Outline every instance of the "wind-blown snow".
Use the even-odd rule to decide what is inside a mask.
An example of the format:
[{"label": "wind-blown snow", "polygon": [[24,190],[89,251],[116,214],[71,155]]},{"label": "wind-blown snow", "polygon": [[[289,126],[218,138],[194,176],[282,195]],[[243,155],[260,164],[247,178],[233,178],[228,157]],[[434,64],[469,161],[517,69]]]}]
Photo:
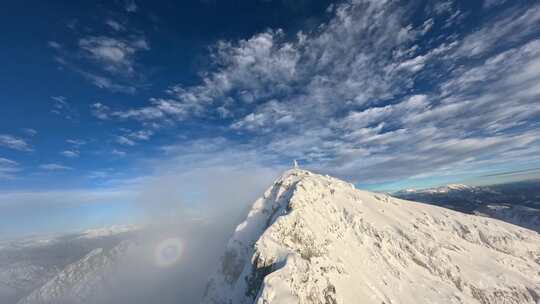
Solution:
[{"label": "wind-blown snow", "polygon": [[355,189],[353,185],[331,177],[314,174],[308,171],[294,169],[284,173],[255,203],[246,220],[239,225],[229,243],[219,271],[209,283],[203,303],[255,303],[259,304],[282,303],[377,303],[538,303],[540,296],[540,236],[535,232],[493,219],[465,214],[430,205],[402,200],[385,195]]}]

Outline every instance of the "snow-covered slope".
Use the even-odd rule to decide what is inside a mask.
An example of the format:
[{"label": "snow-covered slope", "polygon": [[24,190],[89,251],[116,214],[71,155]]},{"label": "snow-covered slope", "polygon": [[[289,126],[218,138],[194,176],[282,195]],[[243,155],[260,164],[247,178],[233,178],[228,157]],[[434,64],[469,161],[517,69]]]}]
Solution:
[{"label": "snow-covered slope", "polygon": [[118,245],[108,250],[102,248],[98,248],[93,250],[78,261],[69,265],[46,283],[26,297],[18,302],[18,304],[58,304],[101,303],[105,303],[105,299],[100,299],[99,296],[105,296],[106,292],[113,281],[115,267],[118,265],[120,259],[125,257],[126,253],[133,244],[128,241],[123,241]]},{"label": "snow-covered slope", "polygon": [[285,172],[255,203],[246,220],[238,226],[227,247],[221,268],[209,283],[203,303],[255,303],[259,304],[282,303],[377,303],[538,303],[540,299],[540,236],[535,232],[493,219],[466,214],[430,205],[402,200],[385,195],[358,190],[352,185],[334,178],[319,175],[303,170],[296,169]]}]

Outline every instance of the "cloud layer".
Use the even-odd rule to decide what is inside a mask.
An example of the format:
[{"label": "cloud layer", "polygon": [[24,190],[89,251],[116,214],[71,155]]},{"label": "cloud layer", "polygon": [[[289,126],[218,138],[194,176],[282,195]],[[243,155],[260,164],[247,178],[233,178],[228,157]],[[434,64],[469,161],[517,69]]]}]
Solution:
[{"label": "cloud layer", "polygon": [[[297,158],[309,166],[343,176],[356,181],[378,182],[410,177],[446,174],[509,161],[522,162],[538,161],[539,135],[538,129],[540,86],[540,41],[534,38],[539,34],[535,26],[540,18],[540,6],[514,6],[484,20],[481,26],[471,31],[457,31],[467,16],[457,3],[448,1],[427,5],[422,19],[414,18],[411,12],[420,10],[416,4],[404,6],[392,1],[347,1],[329,9],[329,20],[311,32],[285,33],[281,30],[269,30],[239,41],[220,41],[214,46],[212,54],[213,67],[201,73],[201,82],[195,86],[173,85],[166,92],[167,97],[151,98],[147,107],[115,109],[103,104],[93,105],[94,116],[104,120],[139,121],[148,133],[165,125],[193,121],[220,121],[221,128],[214,132],[228,139],[225,145],[254,152],[261,162],[282,162]],[[117,142],[126,145],[135,145],[135,137],[121,136]],[[485,6],[489,10],[495,3]]]}]

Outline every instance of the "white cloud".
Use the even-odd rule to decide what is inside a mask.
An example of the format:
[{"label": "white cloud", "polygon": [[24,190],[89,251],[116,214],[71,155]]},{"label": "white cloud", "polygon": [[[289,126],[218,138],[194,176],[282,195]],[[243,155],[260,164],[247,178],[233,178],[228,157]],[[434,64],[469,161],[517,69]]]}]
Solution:
[{"label": "white cloud", "polygon": [[532,35],[536,32],[536,28],[540,21],[540,5],[533,5],[526,8],[519,7],[508,11],[504,11],[502,15],[498,16],[488,25],[483,27],[465,38],[462,42],[460,48],[460,55],[465,56],[475,57],[483,55],[487,52],[492,52],[498,48],[515,44]]},{"label": "white cloud", "polygon": [[34,129],[30,128],[23,128],[22,131],[26,134],[30,136],[34,136],[37,135],[38,132]]},{"label": "white cloud", "polygon": [[433,9],[436,14],[439,14],[450,13],[453,11],[454,3],[452,0],[446,0],[444,1],[433,1]]},{"label": "white cloud", "polygon": [[484,0],[483,7],[489,9],[503,4],[507,1],[505,0]]},{"label": "white cloud", "polygon": [[54,49],[60,49],[62,47],[61,44],[57,43],[59,42],[53,41],[48,41],[48,46]]},{"label": "white cloud", "polygon": [[13,167],[18,165],[18,163],[14,161],[4,158],[1,158],[0,156],[0,165],[8,167]]},{"label": "white cloud", "polygon": [[416,72],[421,70],[424,67],[426,59],[427,59],[426,56],[420,55],[416,57],[405,61],[400,63],[397,68],[398,69],[408,69],[412,72]]},{"label": "white cloud", "polygon": [[120,92],[132,94],[136,92],[137,88],[136,89],[136,84],[131,83],[131,81],[127,81],[126,84],[121,84],[115,81],[110,77],[105,76],[90,72],[85,71],[77,68],[72,68],[77,72],[87,79],[93,84],[99,88],[106,89],[115,92]]},{"label": "white cloud", "polygon": [[53,101],[53,105],[51,111],[51,112],[55,114],[63,117],[70,120],[75,119],[78,115],[77,111],[71,107],[71,106],[67,100],[67,98],[63,96],[50,96]]},{"label": "white cloud", "polygon": [[116,142],[122,145],[133,146],[137,143],[135,141],[124,136],[117,136],[116,138]]},{"label": "white cloud", "polygon": [[131,0],[125,0],[124,5],[124,9],[129,13],[133,13],[137,11],[138,7],[135,1]]},{"label": "white cloud", "polygon": [[85,54],[89,56],[101,64],[104,69],[110,72],[117,73],[125,73],[130,74],[134,72],[134,61],[133,57],[137,52],[149,50],[149,46],[144,37],[139,37],[132,39],[124,39],[102,36],[91,36],[79,39],[79,47],[83,50]]},{"label": "white cloud", "polygon": [[61,154],[66,157],[71,158],[75,158],[79,157],[80,153],[79,151],[75,150],[65,150],[60,153]]},{"label": "white cloud", "polygon": [[59,115],[61,114],[61,111],[68,107],[67,100],[66,102],[66,97],[62,96],[51,96],[51,98],[54,102],[53,105],[53,109],[50,111],[52,112]]},{"label": "white cloud", "polygon": [[[279,30],[269,30],[238,41],[219,41],[212,50],[213,67],[201,73],[201,82],[193,86],[176,85],[167,90],[168,98],[152,98],[146,106],[124,109],[113,109],[102,105],[96,106],[94,115],[102,119],[121,120],[133,119],[145,124],[154,123],[159,125],[188,120],[211,119],[226,121],[229,134],[243,133],[242,156],[251,153],[270,163],[296,158],[309,163],[314,167],[356,180],[377,181],[442,172],[449,169],[470,168],[503,155],[514,155],[516,160],[529,158],[533,151],[540,151],[540,134],[530,122],[540,119],[540,112],[533,106],[540,96],[539,76],[540,47],[530,34],[537,31],[533,24],[539,17],[540,6],[534,5],[526,9],[518,7],[487,18],[482,26],[472,33],[455,33],[441,39],[429,39],[430,30],[459,22],[467,16],[454,2],[446,1],[429,4],[431,15],[424,16],[422,25],[412,26],[408,8],[382,1],[355,1],[335,5],[335,16],[310,33],[300,32],[292,39]],[[125,138],[134,144],[134,138],[124,133]],[[224,145],[212,153],[223,153]],[[208,149],[203,144],[192,149]],[[416,86],[417,81],[422,81],[422,86]]]},{"label": "white cloud", "polygon": [[127,152],[119,150],[115,149],[114,148],[111,152],[111,154],[115,155],[116,156],[123,157],[127,154],[125,153]]},{"label": "white cloud", "polygon": [[12,179],[16,178],[15,174],[20,171],[22,170],[17,162],[14,161],[9,159],[0,157],[0,180],[5,180]]},{"label": "white cloud", "polygon": [[149,130],[140,130],[138,131],[130,132],[127,136],[135,140],[149,140],[150,138],[154,133],[153,131]]},{"label": "white cloud", "polygon": [[73,168],[64,165],[53,163],[49,163],[47,164],[43,164],[38,167],[43,170],[53,171],[57,171],[72,170]]},{"label": "white cloud", "polygon": [[[115,136],[115,141],[119,144],[126,146],[136,146],[137,142],[150,140],[149,139],[153,136],[154,132],[153,130],[147,130],[149,129],[142,130],[132,131],[134,130],[123,128],[118,129],[122,132],[122,135]],[[125,152],[116,150],[113,150],[113,154],[117,156],[125,156]]]},{"label": "white cloud", "polygon": [[22,151],[31,151],[33,150],[29,144],[24,139],[10,135],[6,134],[0,134],[0,146],[6,147],[12,149]]},{"label": "white cloud", "polygon": [[116,21],[111,19],[107,19],[105,23],[114,30],[117,31],[122,31],[126,28],[123,25]]},{"label": "white cloud", "polygon": [[435,23],[433,18],[429,18],[424,22],[422,26],[421,33],[423,35],[430,31],[433,28],[434,24]]},{"label": "white cloud", "polygon": [[92,171],[88,174],[88,178],[93,179],[103,179],[108,178],[112,175],[111,174],[109,171],[97,170],[96,171]]},{"label": "white cloud", "polygon": [[276,100],[272,100],[256,108],[255,112],[249,114],[232,124],[231,127],[235,129],[256,130],[260,131],[264,129],[265,125],[271,124],[272,125],[286,125],[294,122],[294,118],[290,110],[286,108],[286,106]]},{"label": "white cloud", "polygon": [[[150,51],[150,46],[144,32],[128,24],[124,19],[123,23],[110,18],[105,20],[105,24],[112,30],[100,32],[90,27],[86,28],[82,36],[83,31],[76,31],[78,36],[75,42],[77,48],[65,47],[51,40],[48,45],[55,51],[55,61],[62,66],[79,74],[97,87],[112,91],[132,94],[145,84],[145,77],[138,59],[141,52]],[[125,4],[133,13],[136,9],[135,2],[131,1]],[[66,45],[73,44],[68,41]]]},{"label": "white cloud", "polygon": [[108,111],[109,111],[109,107],[99,102],[98,102],[91,105],[90,106],[92,113],[94,116],[100,119],[105,120],[109,118]]},{"label": "white cloud", "polygon": [[85,140],[79,139],[67,139],[66,142],[74,146],[81,146],[86,144],[87,142]]},{"label": "white cloud", "polygon": [[150,101],[150,105],[142,108],[126,110],[113,110],[108,106],[101,103],[96,103],[91,106],[93,115],[100,119],[123,119],[121,120],[132,119],[137,120],[145,123],[155,121],[167,122],[169,120],[179,121],[191,117],[193,113],[200,112],[202,113],[203,108],[202,105],[196,103],[190,104],[183,103],[179,101],[171,99],[153,98]]}]

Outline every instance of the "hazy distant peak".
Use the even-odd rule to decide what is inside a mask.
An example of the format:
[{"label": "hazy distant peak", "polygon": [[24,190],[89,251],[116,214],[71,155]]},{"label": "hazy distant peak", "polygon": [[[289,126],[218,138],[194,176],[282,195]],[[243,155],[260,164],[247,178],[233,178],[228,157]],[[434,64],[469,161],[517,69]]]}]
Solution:
[{"label": "hazy distant peak", "polygon": [[99,228],[89,229],[82,232],[80,238],[92,238],[109,236],[113,235],[132,231],[139,230],[141,229],[141,227],[136,225],[114,225],[112,226]]},{"label": "hazy distant peak", "polygon": [[135,245],[129,241],[122,241],[116,246],[110,249],[98,248],[94,249],[79,260],[67,266],[55,276],[39,288],[35,290],[29,295],[18,302],[18,304],[59,304],[100,303],[105,293],[114,281],[114,276],[116,268],[121,260],[125,258],[129,250]]}]

